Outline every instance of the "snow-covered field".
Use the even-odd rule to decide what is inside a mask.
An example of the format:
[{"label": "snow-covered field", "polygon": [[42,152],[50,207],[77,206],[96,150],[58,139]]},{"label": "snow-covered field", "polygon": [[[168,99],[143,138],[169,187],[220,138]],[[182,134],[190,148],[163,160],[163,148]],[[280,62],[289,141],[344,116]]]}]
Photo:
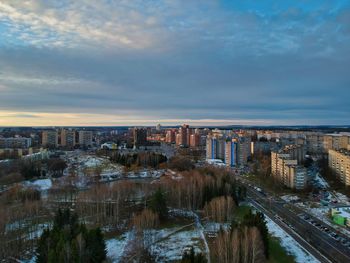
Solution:
[{"label": "snow-covered field", "polygon": [[283,246],[289,254],[294,256],[297,263],[319,263],[319,261],[306,251],[299,245],[297,241],[296,241],[280,227],[268,217],[265,217],[267,222],[267,225],[269,232],[272,236],[276,237],[280,240],[282,248]]},{"label": "snow-covered field", "polygon": [[[167,229],[156,230],[152,230],[153,234],[152,241],[162,240],[159,242],[155,242],[150,248],[151,253],[155,256],[157,262],[167,262],[181,259],[184,251],[187,247],[192,246],[196,252],[201,252],[203,249],[203,244],[201,239],[200,232],[196,229],[183,230],[176,232],[179,228],[165,228]],[[134,232],[129,231],[117,238],[108,239],[106,242],[107,252],[107,256],[110,261],[114,263],[118,263],[122,261],[123,255],[128,249],[128,245],[134,236]],[[161,239],[166,238],[163,240]]]}]

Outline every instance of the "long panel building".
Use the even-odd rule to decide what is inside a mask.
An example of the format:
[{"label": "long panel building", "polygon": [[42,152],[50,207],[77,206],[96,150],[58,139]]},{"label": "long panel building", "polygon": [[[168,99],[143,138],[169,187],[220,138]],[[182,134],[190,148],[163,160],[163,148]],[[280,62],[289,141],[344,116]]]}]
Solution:
[{"label": "long panel building", "polygon": [[7,148],[12,149],[25,149],[31,147],[32,141],[32,139],[30,138],[19,137],[11,138],[1,138],[0,136],[0,148],[5,149]]},{"label": "long panel building", "polygon": [[328,161],[329,166],[341,182],[348,186],[350,185],[350,151],[348,150],[329,150],[329,156]]}]

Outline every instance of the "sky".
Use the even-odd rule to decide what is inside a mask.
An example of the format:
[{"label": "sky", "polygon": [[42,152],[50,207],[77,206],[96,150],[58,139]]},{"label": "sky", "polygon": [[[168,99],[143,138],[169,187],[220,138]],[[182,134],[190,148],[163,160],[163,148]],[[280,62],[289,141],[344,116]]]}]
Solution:
[{"label": "sky", "polygon": [[98,1],[82,0],[0,0],[0,126],[86,126],[153,125],[157,123],[172,125],[187,123],[194,125],[316,125],[326,124],[350,125],[350,0],[301,0],[265,1],[257,0],[200,0],[102,0]]}]

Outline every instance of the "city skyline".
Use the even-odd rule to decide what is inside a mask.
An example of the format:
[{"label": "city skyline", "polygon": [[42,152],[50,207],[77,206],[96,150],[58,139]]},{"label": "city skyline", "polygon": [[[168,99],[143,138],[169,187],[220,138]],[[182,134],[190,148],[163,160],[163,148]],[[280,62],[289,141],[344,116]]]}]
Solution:
[{"label": "city skyline", "polygon": [[16,1],[0,0],[0,126],[99,126],[172,125],[188,124],[195,125],[350,125],[349,113],[350,81],[348,72],[350,57],[350,1],[344,1],[256,1],[165,1],[161,2],[129,1],[102,1],[94,4],[89,1]]}]

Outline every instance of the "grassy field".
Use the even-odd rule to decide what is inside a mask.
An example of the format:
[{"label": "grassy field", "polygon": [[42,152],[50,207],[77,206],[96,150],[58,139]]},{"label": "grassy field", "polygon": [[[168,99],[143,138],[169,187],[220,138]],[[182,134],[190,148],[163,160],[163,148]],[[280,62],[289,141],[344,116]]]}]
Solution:
[{"label": "grassy field", "polygon": [[266,262],[271,263],[295,263],[294,257],[290,255],[289,256],[283,247],[281,247],[280,242],[277,238],[273,237],[270,236],[269,243],[269,249],[270,257],[268,261]]}]

